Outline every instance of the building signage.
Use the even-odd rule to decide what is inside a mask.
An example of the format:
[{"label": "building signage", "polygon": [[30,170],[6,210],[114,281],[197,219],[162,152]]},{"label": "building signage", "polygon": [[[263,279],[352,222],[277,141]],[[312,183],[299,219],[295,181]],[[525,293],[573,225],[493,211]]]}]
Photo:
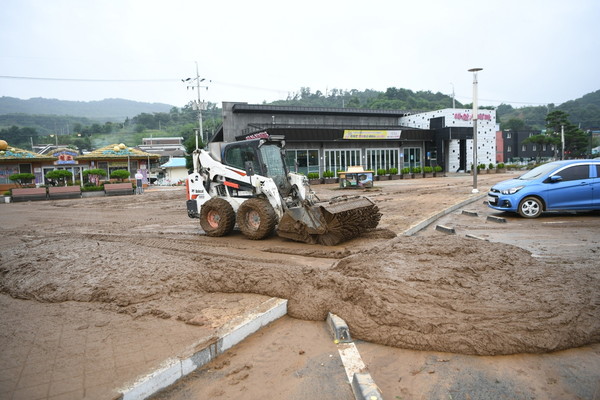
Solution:
[{"label": "building signage", "polygon": [[370,140],[393,139],[400,139],[401,134],[402,130],[344,130],[343,139],[355,139]]},{"label": "building signage", "polygon": [[[468,121],[473,119],[473,114],[463,113],[454,113],[454,119]],[[491,122],[491,115],[487,114],[479,113],[477,114],[479,120],[490,120]]]},{"label": "building signage", "polygon": [[75,158],[78,154],[78,153],[71,151],[62,151],[56,153],[52,154],[59,159],[54,162],[55,165],[71,165],[78,164],[78,161],[75,160]]}]

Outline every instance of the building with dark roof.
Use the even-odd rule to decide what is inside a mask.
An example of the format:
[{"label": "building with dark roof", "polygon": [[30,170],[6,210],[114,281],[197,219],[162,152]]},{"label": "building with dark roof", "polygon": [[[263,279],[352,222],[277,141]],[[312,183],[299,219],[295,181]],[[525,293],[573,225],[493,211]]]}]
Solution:
[{"label": "building with dark roof", "polygon": [[[229,142],[255,138],[267,135],[285,135],[288,163],[298,171],[303,173],[333,171],[344,170],[351,166],[361,166],[367,170],[387,170],[394,168],[434,166],[439,165],[446,171],[469,170],[472,157],[472,111],[463,109],[449,109],[414,114],[409,111],[259,105],[225,102],[223,106],[223,123],[210,140],[216,142],[222,141]],[[478,130],[478,163],[496,163],[496,119],[494,110],[483,110],[479,113]]]}]

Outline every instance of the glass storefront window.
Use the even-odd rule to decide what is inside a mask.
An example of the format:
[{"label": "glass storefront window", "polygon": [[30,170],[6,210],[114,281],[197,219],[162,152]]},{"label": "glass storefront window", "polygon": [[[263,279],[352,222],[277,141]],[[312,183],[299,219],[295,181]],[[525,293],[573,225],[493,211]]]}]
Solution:
[{"label": "glass storefront window", "polygon": [[362,165],[360,157],[361,155],[361,151],[357,149],[350,150],[325,150],[325,156],[324,171],[331,171],[337,174],[337,171],[345,171],[351,166],[360,166]]},{"label": "glass storefront window", "polygon": [[301,173],[305,175],[314,172],[319,173],[319,150],[286,150],[286,161],[288,165],[288,169],[291,171]]},{"label": "glass storefront window", "polygon": [[366,169],[376,172],[380,169],[388,171],[392,168],[396,168],[399,169],[398,165],[399,149],[367,149],[366,154],[367,164]]}]

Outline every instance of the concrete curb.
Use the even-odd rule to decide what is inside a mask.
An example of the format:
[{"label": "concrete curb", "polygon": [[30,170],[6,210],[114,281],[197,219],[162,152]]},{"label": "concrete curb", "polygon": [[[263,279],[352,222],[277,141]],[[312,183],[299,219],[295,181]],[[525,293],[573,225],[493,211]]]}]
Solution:
[{"label": "concrete curb", "polygon": [[463,201],[448,208],[414,225],[405,231],[403,235],[407,236],[411,236],[430,225],[431,224],[441,217],[454,211],[466,205],[481,199],[488,195],[486,194],[481,194]]},{"label": "concrete curb", "polygon": [[442,225],[437,225],[436,228],[437,231],[448,234],[454,234],[456,233],[454,228],[453,227],[449,227]]},{"label": "concrete curb", "polygon": [[350,335],[349,329],[347,325],[344,320],[336,315],[329,312],[327,318],[327,323],[334,337],[334,343],[348,343],[353,341]]},{"label": "concrete curb", "polygon": [[488,215],[486,220],[488,221],[500,223],[506,223],[507,221],[506,219],[502,217],[492,216],[490,215],[489,217]]},{"label": "concrete curb", "polygon": [[[332,313],[328,313],[327,322],[330,326],[334,340],[337,345],[339,354],[343,364],[349,383],[351,386],[356,400],[383,400],[380,390],[373,380],[357,349],[355,344],[350,337],[350,333],[347,325],[343,319]],[[339,336],[346,337],[345,342],[340,342]]]},{"label": "concrete curb", "polygon": [[271,298],[259,306],[254,312],[233,320],[219,329],[216,335],[208,340],[204,340],[191,346],[192,355],[187,357],[179,357],[166,360],[156,371],[141,377],[130,386],[117,390],[121,393],[120,400],[133,400],[144,399],[167,387],[176,381],[211,361],[219,355],[240,342],[250,335],[266,325],[287,314],[287,299]]}]

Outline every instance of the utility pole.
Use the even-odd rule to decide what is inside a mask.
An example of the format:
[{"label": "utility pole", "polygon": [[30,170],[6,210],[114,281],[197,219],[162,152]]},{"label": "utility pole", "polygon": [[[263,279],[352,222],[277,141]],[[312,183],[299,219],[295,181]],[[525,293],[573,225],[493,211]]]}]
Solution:
[{"label": "utility pole", "polygon": [[197,102],[193,102],[192,108],[198,110],[198,118],[199,128],[196,135],[196,149],[199,149],[199,145],[198,134],[206,146],[208,139],[207,137],[205,141],[203,130],[202,110],[204,106],[201,100],[201,96],[200,89],[204,88],[208,90],[208,86],[203,86],[199,83],[205,81],[205,78],[200,78],[199,73],[198,67],[198,63],[196,61],[196,77],[192,78],[182,79],[182,82],[186,82],[195,81],[194,85],[187,86],[188,89],[193,88],[197,88]]}]

